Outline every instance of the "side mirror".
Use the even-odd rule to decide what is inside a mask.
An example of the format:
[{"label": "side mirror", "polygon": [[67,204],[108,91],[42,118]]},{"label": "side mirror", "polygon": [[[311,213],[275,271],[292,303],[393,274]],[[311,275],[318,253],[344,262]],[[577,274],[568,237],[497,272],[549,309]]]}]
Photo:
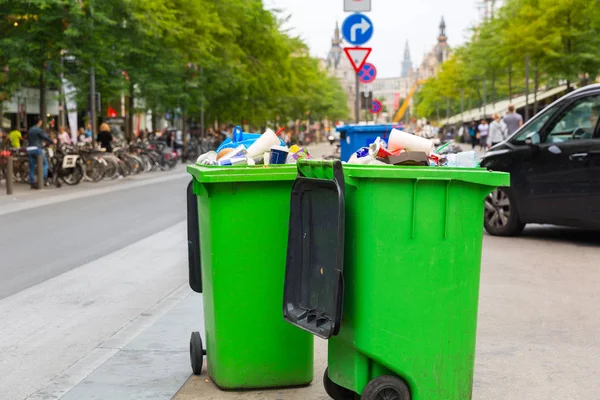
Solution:
[{"label": "side mirror", "polygon": [[531,146],[534,144],[532,139],[530,138],[526,138],[524,142],[526,145]]}]

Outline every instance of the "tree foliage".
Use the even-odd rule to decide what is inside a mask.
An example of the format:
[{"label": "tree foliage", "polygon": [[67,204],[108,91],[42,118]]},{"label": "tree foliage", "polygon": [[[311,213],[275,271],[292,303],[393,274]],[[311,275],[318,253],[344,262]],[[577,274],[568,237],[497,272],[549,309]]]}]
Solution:
[{"label": "tree foliage", "polygon": [[445,111],[447,98],[450,104],[452,114],[460,112],[461,97],[466,108],[481,105],[486,99],[488,103],[513,96],[524,91],[526,55],[529,57],[530,77],[530,91],[534,92],[539,87],[546,84],[553,85],[563,81],[589,83],[600,74],[600,3],[596,0],[506,0],[494,18],[487,21],[473,30],[472,39],[462,47],[456,49],[449,60],[442,65],[438,75],[428,80],[416,97],[416,114],[429,118],[437,118],[439,108]]},{"label": "tree foliage", "polygon": [[123,95],[144,100],[127,104],[162,113],[184,110],[189,115],[198,114],[204,108],[208,120],[237,122],[244,119],[256,126],[275,119],[320,118],[343,119],[348,115],[345,94],[336,80],[331,78],[320,68],[318,60],[309,56],[307,47],[298,37],[294,37],[281,28],[285,20],[277,10],[267,10],[261,0],[0,0],[0,66],[7,70],[0,82],[0,90],[8,96],[21,86],[58,87],[62,73],[76,87],[80,108],[85,109],[89,99],[89,70],[95,68],[97,91],[101,93],[104,107],[119,100]]}]

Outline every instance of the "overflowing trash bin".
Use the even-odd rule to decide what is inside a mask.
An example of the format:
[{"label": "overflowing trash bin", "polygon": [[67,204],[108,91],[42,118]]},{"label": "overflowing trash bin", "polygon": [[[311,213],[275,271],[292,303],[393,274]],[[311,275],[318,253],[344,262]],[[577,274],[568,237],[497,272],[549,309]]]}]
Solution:
[{"label": "overflowing trash bin", "polygon": [[217,386],[223,389],[267,388],[310,384],[313,377],[313,336],[285,322],[281,315],[286,252],[288,236],[289,194],[297,174],[295,165],[278,165],[252,168],[245,166],[206,166],[198,163],[187,167],[193,179],[188,189],[188,240],[190,267],[190,286],[203,294],[206,340],[205,346],[198,331],[193,333],[190,342],[190,356],[194,374],[201,374],[204,354],[208,362],[208,373]]},{"label": "overflowing trash bin", "polygon": [[363,147],[367,147],[374,142],[377,137],[381,137],[382,139],[386,140],[389,133],[392,129],[403,129],[403,124],[380,124],[376,125],[347,125],[335,128],[340,132],[340,157],[342,161],[348,161],[351,155],[359,149]]},{"label": "overflowing trash bin", "polygon": [[324,385],[328,394],[336,400],[353,399],[357,393],[364,400],[384,399],[405,400],[466,400],[471,398],[473,379],[484,208],[482,199],[496,187],[509,185],[509,175],[475,168],[343,164],[339,161],[299,160],[298,175],[292,187],[283,307],[284,317],[289,323],[328,340],[328,368],[325,372]]}]

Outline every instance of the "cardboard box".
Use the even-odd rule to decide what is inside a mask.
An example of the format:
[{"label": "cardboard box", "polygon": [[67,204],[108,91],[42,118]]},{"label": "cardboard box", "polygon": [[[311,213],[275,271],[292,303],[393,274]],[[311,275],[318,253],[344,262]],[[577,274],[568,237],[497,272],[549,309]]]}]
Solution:
[{"label": "cardboard box", "polygon": [[397,165],[420,166],[429,166],[429,161],[426,153],[417,151],[407,151],[400,154],[400,155],[389,156],[383,161],[392,165]]}]

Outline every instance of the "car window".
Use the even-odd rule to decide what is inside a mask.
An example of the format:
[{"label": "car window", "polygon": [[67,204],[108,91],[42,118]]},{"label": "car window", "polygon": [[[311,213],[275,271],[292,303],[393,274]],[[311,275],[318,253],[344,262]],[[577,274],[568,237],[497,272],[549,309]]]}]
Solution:
[{"label": "car window", "polygon": [[600,94],[579,99],[572,104],[564,113],[551,129],[545,139],[545,143],[560,143],[573,140],[588,139],[593,138],[600,111]]},{"label": "car window", "polygon": [[540,142],[539,132],[547,121],[554,115],[561,106],[561,104],[556,104],[535,115],[532,121],[525,126],[520,130],[518,130],[514,136],[510,140],[511,143],[516,144],[524,144],[527,138],[532,139],[532,143],[537,144]]}]

